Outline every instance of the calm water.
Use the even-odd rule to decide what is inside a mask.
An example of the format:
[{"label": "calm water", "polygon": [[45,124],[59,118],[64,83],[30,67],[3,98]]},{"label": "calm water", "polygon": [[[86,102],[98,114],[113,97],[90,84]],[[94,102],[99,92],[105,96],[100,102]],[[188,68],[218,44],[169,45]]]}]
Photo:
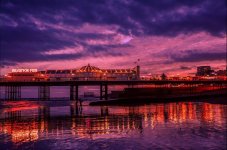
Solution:
[{"label": "calm water", "polygon": [[138,106],[120,106],[103,107],[97,106],[87,106],[85,102],[81,105],[67,101],[48,102],[22,101],[18,102],[0,102],[0,150],[13,149],[35,149],[39,150],[50,149],[86,149],[90,150],[103,149],[115,149],[119,150],[126,149],[132,149],[136,150],[143,149],[205,149],[218,149],[216,150],[226,149],[226,141],[227,105],[203,103],[182,102],[178,103],[158,104],[154,104]]}]

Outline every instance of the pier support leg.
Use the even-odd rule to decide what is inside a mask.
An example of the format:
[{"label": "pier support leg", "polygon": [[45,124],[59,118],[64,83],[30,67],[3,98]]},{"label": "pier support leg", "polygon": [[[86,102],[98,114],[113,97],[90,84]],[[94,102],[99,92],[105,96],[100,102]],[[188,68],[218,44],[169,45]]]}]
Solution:
[{"label": "pier support leg", "polygon": [[39,86],[38,91],[38,98],[41,100],[49,100],[50,98],[50,87],[48,86]]},{"label": "pier support leg", "polygon": [[79,95],[78,92],[79,94],[79,89],[78,85],[71,85],[70,88],[70,100],[78,100],[79,96],[77,95]]},{"label": "pier support leg", "polygon": [[77,116],[82,114],[82,107],[81,103],[75,102],[77,103],[73,103],[75,104],[70,106],[70,110],[71,116]]},{"label": "pier support leg", "polygon": [[104,99],[103,98],[103,85],[101,83],[100,88],[100,100]]},{"label": "pier support leg", "polygon": [[70,86],[70,100],[74,100],[74,86]]},{"label": "pier support leg", "polygon": [[105,100],[109,99],[108,98],[108,87],[109,86],[105,85]]},{"label": "pier support leg", "polygon": [[75,95],[76,100],[78,100],[78,96],[79,98],[78,94],[79,90],[78,85],[75,86],[76,90]]},{"label": "pier support leg", "polygon": [[100,98],[102,101],[103,97],[105,100],[108,100],[108,85],[106,84],[101,84],[100,87]]},{"label": "pier support leg", "polygon": [[5,89],[5,99],[8,100],[17,100],[21,98],[21,87],[19,86],[6,86]]}]

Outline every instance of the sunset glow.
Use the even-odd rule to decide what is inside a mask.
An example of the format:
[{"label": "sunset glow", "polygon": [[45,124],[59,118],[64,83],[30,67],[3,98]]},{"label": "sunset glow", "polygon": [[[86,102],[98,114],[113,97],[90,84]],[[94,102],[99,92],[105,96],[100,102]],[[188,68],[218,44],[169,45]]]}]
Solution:
[{"label": "sunset glow", "polygon": [[[95,66],[103,68],[122,68],[135,66],[134,62],[140,58],[141,73],[144,75],[161,73],[187,75],[190,73],[195,73],[196,67],[200,65],[208,65],[215,69],[225,69],[226,65],[226,28],[225,24],[226,10],[224,0],[218,2],[210,0],[206,1],[202,0],[196,1],[167,2],[163,1],[158,2],[152,1],[148,2],[138,1],[85,1],[81,2],[68,0],[68,4],[62,1],[29,1],[25,3],[21,1],[12,2],[4,0],[1,4],[0,14],[1,42],[1,75],[5,74],[13,68],[38,68],[39,70],[52,69],[71,69],[78,68],[89,63]],[[49,8],[48,4],[52,5]]]}]

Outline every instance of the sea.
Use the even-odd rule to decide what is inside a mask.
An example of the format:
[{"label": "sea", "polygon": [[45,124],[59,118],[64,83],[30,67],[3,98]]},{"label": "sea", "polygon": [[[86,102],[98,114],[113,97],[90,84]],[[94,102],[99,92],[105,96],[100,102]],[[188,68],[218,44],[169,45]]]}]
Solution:
[{"label": "sea", "polygon": [[[67,98],[69,89],[66,87],[53,87],[51,95],[53,98],[48,101],[37,100],[37,88],[25,87],[22,91],[22,96],[20,100],[10,101],[0,100],[0,150],[20,149],[27,150],[61,150],[65,149],[80,150],[147,150],[159,150],[163,149],[170,150],[227,150],[227,105],[214,103],[185,101],[166,103],[155,103],[135,105],[125,106],[88,106],[91,99],[87,100],[83,95],[84,92],[94,92],[96,96],[98,93],[98,87],[84,87],[80,89],[80,96],[83,100],[81,102],[71,101]],[[1,96],[4,97],[4,89],[1,89]],[[225,96],[220,98],[226,100]]]}]

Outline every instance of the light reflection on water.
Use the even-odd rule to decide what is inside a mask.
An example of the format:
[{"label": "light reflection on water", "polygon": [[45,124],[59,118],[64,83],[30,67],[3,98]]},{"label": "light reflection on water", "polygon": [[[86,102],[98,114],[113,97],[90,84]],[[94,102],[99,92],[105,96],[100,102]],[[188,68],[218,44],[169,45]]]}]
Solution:
[{"label": "light reflection on water", "polygon": [[227,105],[185,102],[162,104],[154,104],[138,106],[89,106],[82,106],[79,104],[69,102],[35,102],[21,101],[19,102],[2,102],[0,109],[0,149],[88,149],[175,149],[226,149],[226,137]]}]

